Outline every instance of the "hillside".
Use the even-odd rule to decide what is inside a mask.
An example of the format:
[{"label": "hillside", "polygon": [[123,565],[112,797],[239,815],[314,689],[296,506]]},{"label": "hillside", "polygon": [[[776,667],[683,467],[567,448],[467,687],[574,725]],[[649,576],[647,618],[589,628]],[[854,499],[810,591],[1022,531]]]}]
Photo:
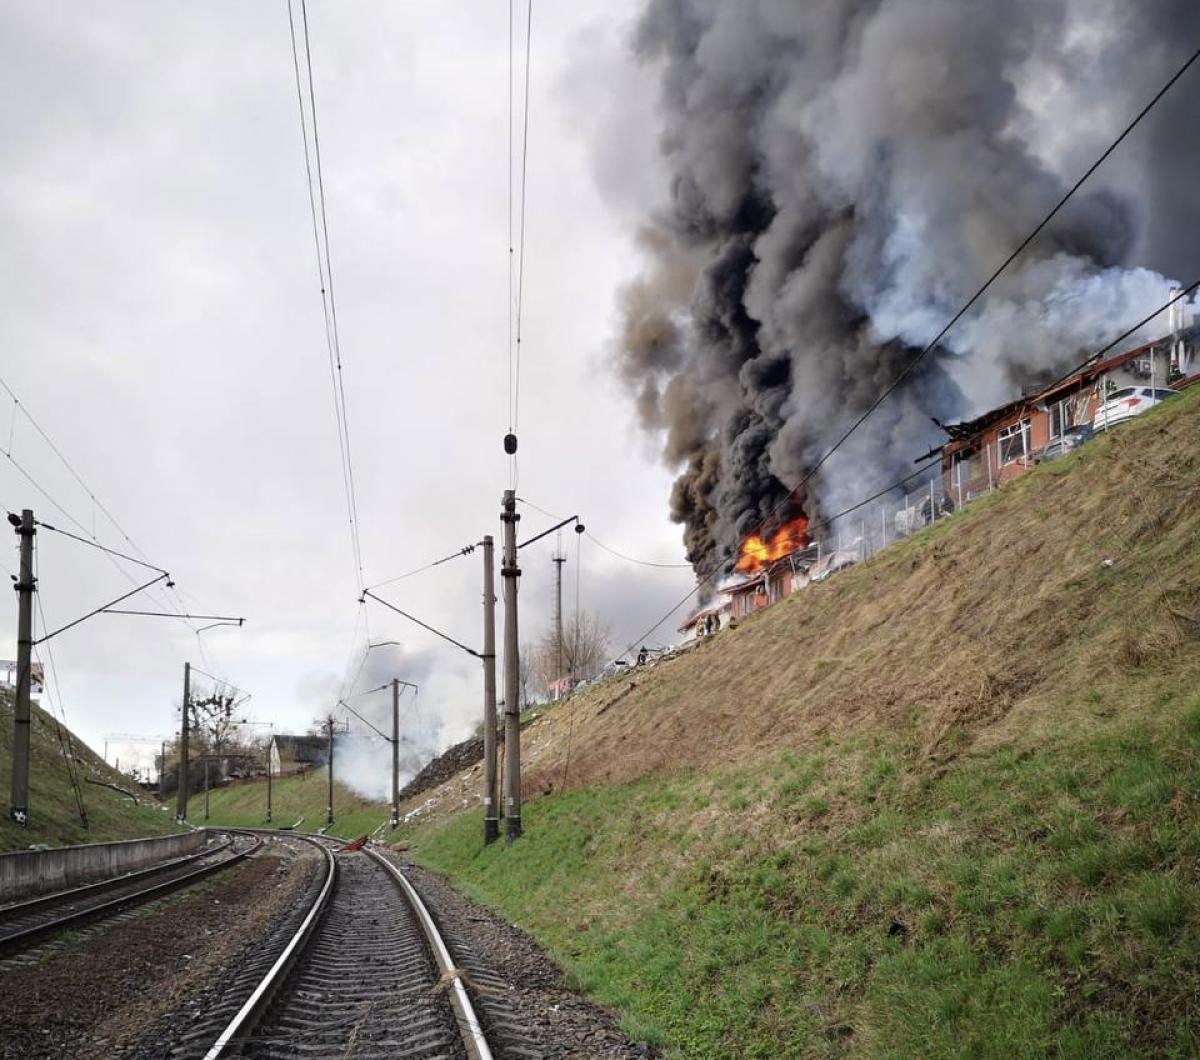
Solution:
[{"label": "hillside", "polygon": [[1111,1056],[1200,1054],[1200,811],[1200,393],[1191,393],[1016,481],[853,570],[803,591],[681,657],[602,685],[550,711],[530,726],[525,741],[526,836],[513,849],[479,847],[479,812],[454,814],[479,786],[470,770],[404,809],[424,808],[409,832],[416,854],[543,939],[591,994],[622,1011],[629,1029],[680,1056]]},{"label": "hillside", "polygon": [[[290,827],[301,821],[298,827],[306,832],[324,828],[327,800],[326,770],[320,769],[303,774],[273,779],[272,790],[273,827]],[[210,817],[206,822],[203,815],[204,797],[202,791],[189,798],[189,820],[196,825],[223,825],[258,828],[267,827],[265,817],[267,786],[265,780],[254,780],[213,790],[210,794]],[[365,800],[336,781],[335,771],[334,805],[336,822],[329,834],[350,838],[371,832],[390,819],[390,808],[387,804]]]},{"label": "hillside", "polygon": [[[31,819],[28,829],[19,828],[7,818],[11,778],[11,757],[13,706],[10,692],[0,692],[0,795],[4,808],[0,817],[0,851],[19,849],[35,843],[58,845],[117,840],[177,831],[172,813],[163,811],[152,796],[136,791],[133,781],[111,768],[79,738],[58,726],[50,715],[34,704],[31,731],[30,803]],[[83,827],[62,746],[68,737],[76,759],[88,825]],[[136,793],[138,805],[119,793],[86,780],[113,784]]]}]

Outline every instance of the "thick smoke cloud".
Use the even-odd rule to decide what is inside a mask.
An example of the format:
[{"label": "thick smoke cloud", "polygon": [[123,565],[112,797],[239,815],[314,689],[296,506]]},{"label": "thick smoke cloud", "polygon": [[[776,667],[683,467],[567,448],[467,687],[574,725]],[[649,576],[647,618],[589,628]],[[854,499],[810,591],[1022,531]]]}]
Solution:
[{"label": "thick smoke cloud", "polygon": [[[792,491],[826,449],[902,370],[1055,202],[1080,171],[1079,162],[1108,142],[1183,56],[1169,27],[1187,25],[1178,0],[1150,0],[1131,15],[1109,0],[822,0],[801,4],[786,0],[650,0],[633,36],[636,57],[659,73],[660,152],[669,181],[669,205],[645,221],[640,240],[648,268],[624,291],[618,367],[646,428],[662,435],[664,460],[681,470],[671,495],[671,514],[684,528],[688,556],[700,576],[722,570],[741,539],[782,503],[825,516],[912,469],[912,460],[940,437],[929,421],[967,417],[1010,397],[1022,383],[1073,363],[1082,352],[1110,340],[1168,296],[1170,282],[1143,264],[1179,264],[1180,252],[1158,228],[1169,210],[1172,233],[1194,226],[1200,205],[1184,179],[1158,175],[1165,150],[1196,130],[1150,124],[1109,179],[1082,192],[988,296],[800,493]],[[1063,128],[1055,105],[1075,69],[1090,94],[1070,93],[1076,125]],[[1136,69],[1132,88],[1112,72]]]}]

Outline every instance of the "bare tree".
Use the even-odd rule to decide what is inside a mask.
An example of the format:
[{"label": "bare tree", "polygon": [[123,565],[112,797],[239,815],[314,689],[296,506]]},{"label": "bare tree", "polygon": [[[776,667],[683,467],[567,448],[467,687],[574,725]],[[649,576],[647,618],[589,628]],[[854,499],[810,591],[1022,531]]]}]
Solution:
[{"label": "bare tree", "polygon": [[581,680],[589,680],[597,674],[607,660],[611,638],[609,627],[595,614],[582,611],[577,617],[564,618],[561,656],[563,673],[559,673],[560,652],[556,629],[552,624],[540,635],[531,654],[535,686],[541,691],[548,694],[559,679],[564,677],[572,685]]},{"label": "bare tree", "polygon": [[536,664],[537,649],[527,642],[520,646],[519,668],[521,697],[520,711],[527,710],[530,704],[530,691],[531,687],[537,690],[539,684],[536,672]]},{"label": "bare tree", "polygon": [[191,717],[191,728],[205,748],[215,755],[221,755],[227,751],[231,744],[236,744],[238,736],[237,727],[238,722],[234,715],[238,703],[236,693],[218,684],[211,695],[202,698],[193,696],[190,703]]}]

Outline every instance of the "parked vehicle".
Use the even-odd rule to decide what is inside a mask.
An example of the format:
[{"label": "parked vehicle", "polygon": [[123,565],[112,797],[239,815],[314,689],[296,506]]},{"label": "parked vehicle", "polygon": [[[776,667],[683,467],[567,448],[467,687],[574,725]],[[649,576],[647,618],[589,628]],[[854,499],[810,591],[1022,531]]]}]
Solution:
[{"label": "parked vehicle", "polygon": [[1105,402],[1099,405],[1093,418],[1093,428],[1097,431],[1102,430],[1142,413],[1152,406],[1177,395],[1177,392],[1168,388],[1138,387],[1123,388],[1111,394]]},{"label": "parked vehicle", "polygon": [[1078,448],[1094,437],[1094,430],[1091,424],[1078,424],[1066,429],[1060,437],[1054,439],[1036,453],[1034,457],[1035,463],[1047,461],[1066,454]]}]

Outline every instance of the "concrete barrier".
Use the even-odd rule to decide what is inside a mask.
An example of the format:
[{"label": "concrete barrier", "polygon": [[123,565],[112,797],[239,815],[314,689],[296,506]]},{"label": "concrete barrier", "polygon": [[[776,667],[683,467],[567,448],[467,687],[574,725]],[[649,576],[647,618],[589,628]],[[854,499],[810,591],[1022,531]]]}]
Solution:
[{"label": "concrete barrier", "polygon": [[124,841],[11,852],[0,854],[0,905],[46,893],[62,890],[144,868],[159,862],[198,852],[205,844],[209,835],[203,828],[180,834]]}]

